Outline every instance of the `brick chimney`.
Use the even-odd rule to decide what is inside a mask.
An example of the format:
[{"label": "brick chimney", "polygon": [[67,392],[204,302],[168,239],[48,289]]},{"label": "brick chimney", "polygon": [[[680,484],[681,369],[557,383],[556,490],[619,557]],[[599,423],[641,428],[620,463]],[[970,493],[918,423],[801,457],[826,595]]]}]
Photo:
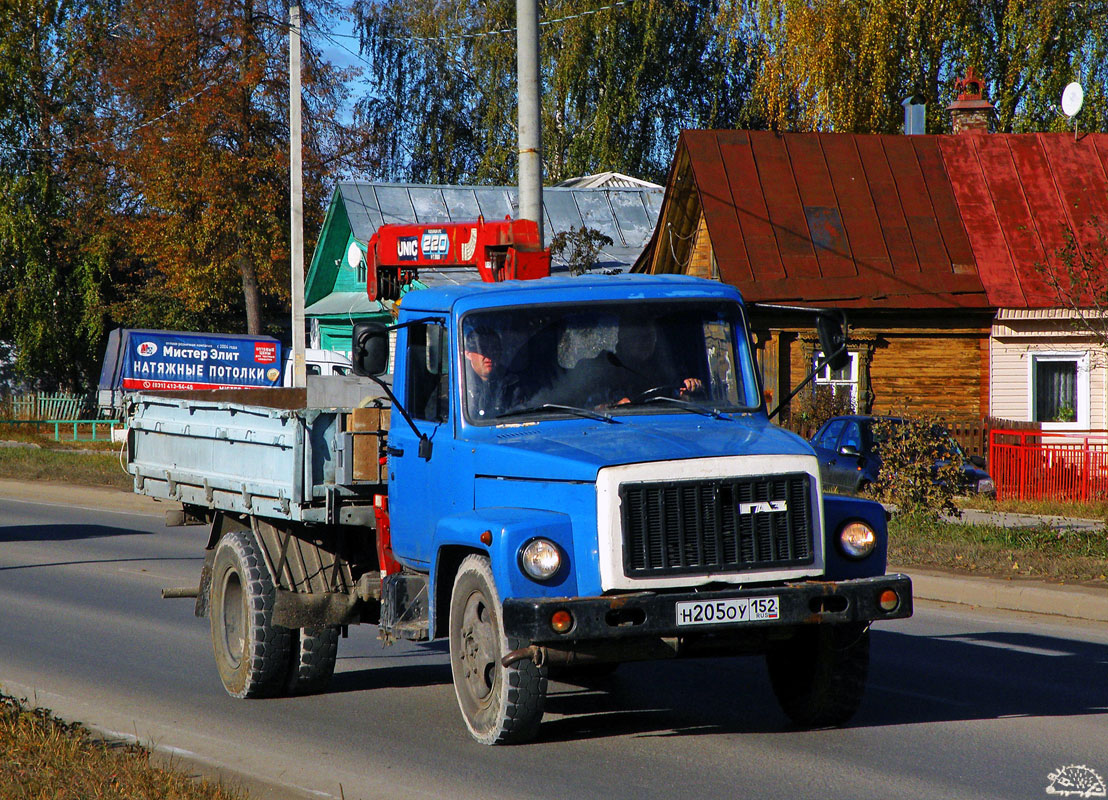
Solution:
[{"label": "brick chimney", "polygon": [[956,89],[959,93],[957,99],[946,108],[951,112],[953,133],[958,134],[988,134],[993,105],[982,97],[982,80],[976,76],[974,69],[970,67],[963,78],[956,80]]}]

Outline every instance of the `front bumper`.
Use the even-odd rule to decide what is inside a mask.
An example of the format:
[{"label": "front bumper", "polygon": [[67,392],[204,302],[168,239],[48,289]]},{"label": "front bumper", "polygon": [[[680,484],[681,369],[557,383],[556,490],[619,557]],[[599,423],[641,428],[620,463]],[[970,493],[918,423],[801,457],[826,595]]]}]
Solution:
[{"label": "front bumper", "polygon": [[[676,593],[645,592],[598,597],[555,599],[508,599],[503,602],[503,619],[506,634],[535,644],[556,645],[584,641],[597,641],[652,637],[672,637],[818,623],[832,624],[906,618],[913,614],[911,579],[903,573],[873,577],[832,582],[811,580],[778,585]],[[777,619],[690,626],[677,625],[677,603],[696,601],[724,601],[732,599],[778,597],[779,613]],[[566,633],[558,634],[551,626],[551,615],[560,610],[568,611],[573,617],[573,625]],[[895,609],[887,611],[880,606],[879,599],[885,590],[895,591],[900,601]]]}]

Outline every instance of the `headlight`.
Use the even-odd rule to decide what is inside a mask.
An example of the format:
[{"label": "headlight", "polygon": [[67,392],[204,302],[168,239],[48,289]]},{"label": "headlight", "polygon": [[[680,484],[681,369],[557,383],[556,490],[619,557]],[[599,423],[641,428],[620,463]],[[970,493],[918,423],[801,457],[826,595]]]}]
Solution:
[{"label": "headlight", "polygon": [[844,554],[851,558],[861,559],[872,553],[876,545],[877,539],[875,531],[865,523],[858,521],[848,523],[842,528],[839,534],[839,545]]},{"label": "headlight", "polygon": [[562,558],[560,549],[552,542],[546,539],[538,538],[530,541],[520,549],[519,554],[521,569],[531,578],[538,581],[545,581],[554,576],[560,569]]},{"label": "headlight", "polygon": [[993,494],[996,490],[994,481],[990,478],[983,478],[977,482],[977,492],[981,494]]}]

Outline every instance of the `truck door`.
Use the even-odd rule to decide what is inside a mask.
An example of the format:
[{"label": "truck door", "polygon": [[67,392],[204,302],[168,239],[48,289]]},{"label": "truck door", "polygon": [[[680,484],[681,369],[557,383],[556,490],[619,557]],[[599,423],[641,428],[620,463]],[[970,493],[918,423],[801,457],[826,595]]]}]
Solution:
[{"label": "truck door", "polygon": [[390,431],[388,455],[390,524],[394,552],[400,560],[418,567],[426,567],[430,560],[430,545],[437,520],[453,511],[455,488],[450,481],[451,470],[445,467],[453,458],[453,441],[449,424],[449,349],[445,319],[411,325],[398,331],[396,375],[398,393],[418,430],[432,442],[431,457],[427,459],[420,455],[419,440],[409,426],[394,413]]}]

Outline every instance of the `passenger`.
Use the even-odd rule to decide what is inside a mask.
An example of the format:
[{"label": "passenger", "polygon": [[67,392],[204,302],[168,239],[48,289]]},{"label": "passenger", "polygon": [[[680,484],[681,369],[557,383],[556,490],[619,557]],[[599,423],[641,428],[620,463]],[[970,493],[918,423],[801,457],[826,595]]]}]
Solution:
[{"label": "passenger", "polygon": [[651,396],[685,397],[703,389],[703,382],[697,377],[680,377],[680,372],[664,360],[664,355],[658,352],[658,332],[653,322],[646,320],[624,320],[620,325],[615,353],[606,349],[595,357],[579,363],[575,369],[576,383],[588,399],[587,404],[595,408],[623,405],[644,400]]},{"label": "passenger", "polygon": [[519,403],[518,381],[504,370],[501,361],[502,349],[499,335],[492,329],[481,327],[469,329],[464,336],[464,354],[466,362],[466,377],[465,384],[468,410],[470,417],[479,420],[492,419]]}]

